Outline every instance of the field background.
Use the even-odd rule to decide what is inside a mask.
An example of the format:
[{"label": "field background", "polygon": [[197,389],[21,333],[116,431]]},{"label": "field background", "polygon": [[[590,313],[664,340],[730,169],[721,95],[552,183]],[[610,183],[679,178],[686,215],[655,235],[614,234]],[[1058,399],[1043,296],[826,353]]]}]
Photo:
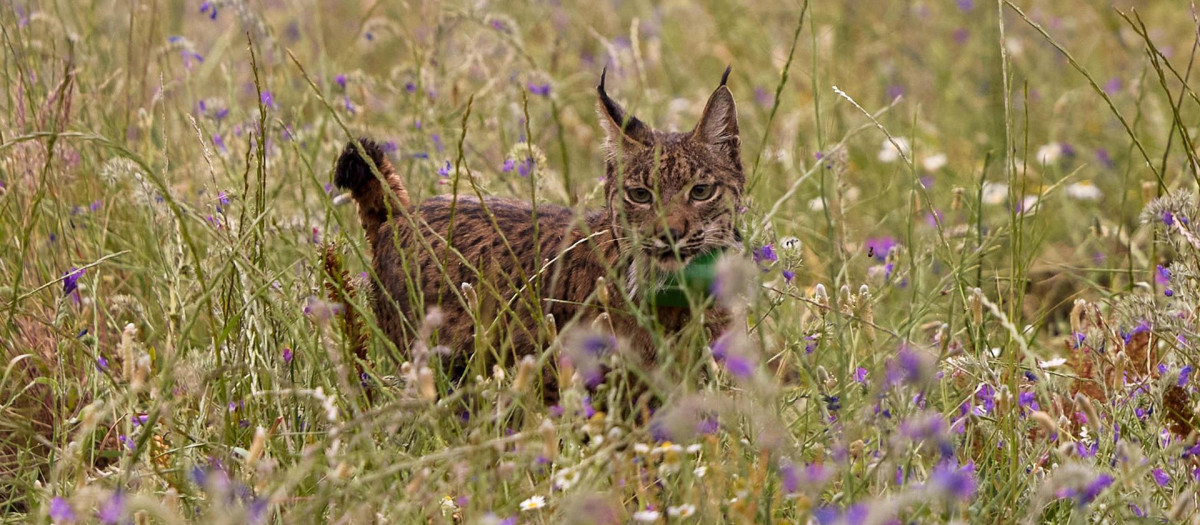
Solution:
[{"label": "field background", "polygon": [[[450,523],[791,522],[1018,522],[1185,521],[1196,513],[1195,389],[1197,276],[1195,121],[1200,99],[1188,86],[1200,27],[1187,1],[862,1],[656,2],[54,1],[0,1],[2,44],[0,134],[0,512],[4,521]],[[678,362],[653,426],[625,412],[596,412],[588,393],[577,387],[548,408],[512,361],[455,385],[434,367],[432,391],[402,354],[373,339],[360,360],[341,320],[347,308],[371,316],[361,293],[344,306],[324,269],[327,248],[353,278],[366,268],[367,251],[352,203],[330,186],[334,158],[348,138],[366,134],[385,142],[414,199],[449,191],[450,179],[473,180],[485,193],[598,206],[602,161],[593,87],[607,64],[609,92],[643,120],[660,128],[689,129],[730,63],[750,190],[741,223],[751,264],[745,336],[729,343],[761,364],[750,374],[726,371],[703,344],[663,348]]]}]

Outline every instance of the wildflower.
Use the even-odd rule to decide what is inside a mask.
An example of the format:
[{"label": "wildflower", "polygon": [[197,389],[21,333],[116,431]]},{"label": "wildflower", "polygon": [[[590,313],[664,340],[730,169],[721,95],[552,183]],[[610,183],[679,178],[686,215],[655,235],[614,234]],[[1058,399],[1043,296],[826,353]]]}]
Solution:
[{"label": "wildflower", "polygon": [[930,485],[949,499],[968,500],[973,496],[977,488],[974,463],[973,461],[962,467],[957,467],[949,462],[944,462],[935,468],[930,476]]},{"label": "wildflower", "polygon": [[868,375],[868,370],[862,367],[858,367],[855,372],[853,377],[855,381],[861,383],[865,383]]},{"label": "wildflower", "polygon": [[1101,474],[1087,485],[1078,493],[1075,496],[1077,506],[1083,507],[1093,501],[1097,496],[1113,483],[1114,478],[1107,474]]},{"label": "wildflower", "polygon": [[667,515],[671,517],[682,518],[688,518],[695,514],[696,508],[693,504],[684,504],[679,506],[672,506],[667,508]]},{"label": "wildflower", "polygon": [[1063,146],[1059,143],[1055,142],[1040,146],[1036,153],[1035,158],[1040,164],[1047,165],[1055,163],[1063,154]]},{"label": "wildflower", "polygon": [[772,244],[767,244],[754,250],[753,255],[754,262],[761,266],[765,263],[772,263],[778,261],[778,256],[776,253]]},{"label": "wildflower", "polygon": [[71,267],[64,275],[63,279],[64,289],[64,296],[69,295],[77,290],[79,278],[85,274],[86,270],[87,269]]},{"label": "wildflower", "polygon": [[290,364],[294,358],[294,354],[293,350],[289,347],[284,347],[282,354],[283,359],[286,364]]},{"label": "wildflower", "polygon": [[261,92],[260,98],[260,102],[265,106],[274,109],[275,107],[275,103],[273,95],[270,91],[265,90]]},{"label": "wildflower", "polygon": [[439,176],[445,177],[449,176],[451,168],[451,163],[447,160],[444,165],[437,172]]},{"label": "wildflower", "polygon": [[533,157],[527,157],[526,160],[517,166],[517,170],[520,176],[524,177],[528,177],[532,173],[535,163]]},{"label": "wildflower", "polygon": [[96,368],[100,371],[107,371],[109,367],[109,363],[107,359],[102,356],[98,356],[96,360]]},{"label": "wildflower", "polygon": [[53,522],[62,523],[72,522],[76,520],[76,516],[69,502],[60,497],[54,497],[50,504],[49,516]]},{"label": "wildflower", "polygon": [[123,434],[119,436],[118,441],[123,445],[129,449],[130,451],[134,450],[136,445],[133,439],[126,435]]},{"label": "wildflower", "polygon": [[335,76],[335,83],[345,90],[347,83],[346,74],[339,74]]},{"label": "wildflower", "polygon": [[548,96],[550,93],[550,84],[548,83],[539,84],[530,83],[527,87],[532,94],[542,96]]},{"label": "wildflower", "polygon": [[1187,385],[1190,379],[1190,375],[1193,371],[1193,367],[1189,365],[1186,365],[1181,368],[1178,379],[1177,384],[1179,387],[1183,387]]},{"label": "wildflower", "polygon": [[328,322],[333,316],[341,314],[344,309],[344,305],[340,303],[327,302],[314,296],[311,296],[306,299],[306,303],[303,310],[305,315],[319,322]]},{"label": "wildflower", "polygon": [[528,511],[540,509],[546,506],[546,502],[544,497],[539,495],[534,495],[520,503],[519,507],[521,511]]},{"label": "wildflower", "polygon": [[209,20],[216,20],[218,13],[218,9],[216,3],[211,1],[206,1],[201,4],[200,9],[200,13],[204,14],[208,14]]},{"label": "wildflower", "polygon": [[135,415],[131,417],[131,422],[135,427],[145,425],[148,421],[148,414],[141,414],[139,415]]},{"label": "wildflower", "polygon": [[1029,410],[1039,410],[1040,408],[1036,400],[1036,396],[1035,392],[1029,391],[1027,392],[1021,392],[1018,396],[1018,405],[1023,408]]},{"label": "wildflower", "polygon": [[1114,95],[1121,90],[1122,86],[1122,80],[1118,77],[1112,77],[1104,84],[1104,90],[1107,94]]},{"label": "wildflower", "polygon": [[886,381],[889,386],[905,382],[916,384],[922,382],[925,378],[926,363],[924,357],[917,351],[912,350],[908,345],[902,345],[895,358],[889,360],[886,375]]},{"label": "wildflower", "polygon": [[871,237],[866,239],[864,246],[867,250],[868,257],[872,257],[881,262],[885,261],[889,252],[898,244],[897,240],[893,237],[887,236],[882,237]]},{"label": "wildflower", "polygon": [[1066,192],[1069,197],[1080,200],[1098,200],[1102,198],[1103,194],[1098,187],[1089,181],[1080,181],[1082,182],[1072,183],[1065,188]]},{"label": "wildflower", "polygon": [[964,12],[968,12],[974,9],[974,0],[957,0],[957,5],[960,10]]},{"label": "wildflower", "polygon": [[102,504],[97,516],[102,524],[111,525],[118,523],[124,518],[126,513],[125,504],[125,495],[120,491],[115,491],[108,501]]},{"label": "wildflower", "polygon": [[741,378],[746,378],[752,375],[754,371],[754,364],[751,359],[743,356],[730,356],[725,362],[726,368],[733,376]]},{"label": "wildflower", "polygon": [[1008,186],[1002,183],[988,182],[984,182],[982,189],[982,200],[984,203],[994,205],[1003,203],[1008,195]]},{"label": "wildflower", "polygon": [[1164,210],[1161,214],[1160,219],[1163,224],[1168,227],[1173,226],[1175,221],[1174,216],[1172,212],[1168,210]]},{"label": "wildflower", "polygon": [[654,522],[658,520],[662,513],[648,508],[644,510],[638,511],[633,513],[632,518],[634,521],[641,522]]},{"label": "wildflower", "polygon": [[786,269],[782,271],[782,275],[786,283],[791,283],[796,275],[794,271]]},{"label": "wildflower", "polygon": [[693,475],[699,478],[703,478],[706,474],[707,470],[707,466],[697,466],[693,471]]},{"label": "wildflower", "polygon": [[515,167],[515,161],[510,158],[504,160],[502,167],[502,172],[505,173],[511,172]]},{"label": "wildflower", "polygon": [[215,133],[212,137],[213,142],[216,147],[223,153],[227,152],[227,148],[224,141],[222,137],[219,133]]},{"label": "wildflower", "polygon": [[948,161],[947,155],[943,153],[940,153],[923,158],[922,165],[925,170],[929,172],[936,172],[945,166]]},{"label": "wildflower", "polygon": [[[902,137],[898,137],[894,139],[885,139],[883,140],[881,149],[878,154],[878,158],[881,162],[888,163],[894,162],[903,156],[907,156],[911,151],[911,146],[908,140]],[[896,98],[891,96],[888,98]]]},{"label": "wildflower", "polygon": [[563,469],[558,471],[554,477],[553,485],[557,490],[566,491],[578,482],[582,476],[578,469]]},{"label": "wildflower", "polygon": [[1162,468],[1157,468],[1152,471],[1152,476],[1155,482],[1161,487],[1165,487],[1170,481],[1170,476],[1164,472]]}]

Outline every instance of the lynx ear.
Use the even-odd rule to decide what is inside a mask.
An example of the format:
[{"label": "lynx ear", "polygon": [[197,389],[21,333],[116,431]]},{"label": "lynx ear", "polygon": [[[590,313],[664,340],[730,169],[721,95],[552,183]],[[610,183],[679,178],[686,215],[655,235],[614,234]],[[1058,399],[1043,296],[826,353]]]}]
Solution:
[{"label": "lynx ear", "polygon": [[731,69],[731,65],[723,74],[720,85],[707,102],[700,120],[693,132],[693,138],[701,143],[715,147],[729,155],[736,161],[740,159],[740,142],[736,108],[732,94],[726,84]]},{"label": "lynx ear", "polygon": [[605,89],[606,67],[602,73],[600,83],[597,88],[598,96],[598,112],[607,137],[605,148],[608,158],[613,158],[622,151],[631,151],[651,146],[653,142],[653,134],[649,127],[635,117],[626,113],[620,106],[607,95]]}]

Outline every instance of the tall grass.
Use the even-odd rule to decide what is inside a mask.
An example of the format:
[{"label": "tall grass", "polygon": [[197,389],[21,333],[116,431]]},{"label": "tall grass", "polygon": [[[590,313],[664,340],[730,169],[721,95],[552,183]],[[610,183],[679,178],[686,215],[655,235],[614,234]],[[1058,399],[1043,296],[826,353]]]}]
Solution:
[{"label": "tall grass", "polygon": [[[1072,522],[1194,519],[1196,505],[1196,307],[1200,302],[1194,126],[1200,99],[1189,85],[1200,25],[1188,4],[1144,1],[1107,6],[1084,1],[574,3],[134,1],[118,5],[43,0],[0,4],[4,92],[0,117],[0,341],[0,512],[6,521],[619,523],[624,522]],[[740,220],[748,260],[722,267],[739,317],[730,332],[706,344],[695,330],[662,346],[657,370],[629,370],[614,350],[597,363],[656,380],[657,408],[623,406],[626,376],[615,372],[593,390],[561,366],[559,403],[548,407],[540,391],[541,370],[585,345],[546,320],[547,353],[520,360],[486,341],[468,377],[451,377],[433,358],[440,319],[432,307],[409,321],[427,336],[416,348],[398,348],[383,338],[367,305],[368,252],[351,202],[330,185],[334,158],[348,138],[366,134],[383,140],[415,200],[452,191],[597,207],[602,170],[593,86],[607,64],[610,92],[643,120],[668,129],[689,129],[728,63],[752,188]],[[468,301],[495,283],[454,291]]]}]

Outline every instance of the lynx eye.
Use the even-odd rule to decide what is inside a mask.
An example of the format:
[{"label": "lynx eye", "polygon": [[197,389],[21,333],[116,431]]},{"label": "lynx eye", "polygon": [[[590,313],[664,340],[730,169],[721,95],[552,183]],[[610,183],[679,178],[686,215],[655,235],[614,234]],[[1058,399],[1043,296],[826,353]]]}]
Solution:
[{"label": "lynx eye", "polygon": [[712,198],[716,191],[717,186],[713,184],[697,184],[692,187],[689,193],[689,197],[694,201],[704,201]]},{"label": "lynx eye", "polygon": [[627,198],[632,202],[638,204],[649,204],[653,199],[653,193],[646,188],[638,187],[628,188],[626,192]]}]

